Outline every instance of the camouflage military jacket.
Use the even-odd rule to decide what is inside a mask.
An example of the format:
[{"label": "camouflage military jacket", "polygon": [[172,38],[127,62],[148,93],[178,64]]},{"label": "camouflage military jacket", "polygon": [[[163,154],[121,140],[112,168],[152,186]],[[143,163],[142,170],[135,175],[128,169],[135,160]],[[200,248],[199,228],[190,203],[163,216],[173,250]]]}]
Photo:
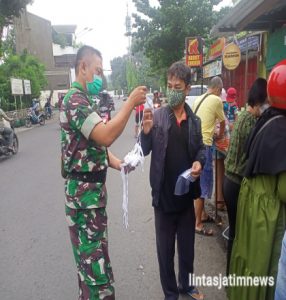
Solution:
[{"label": "camouflage military jacket", "polygon": [[[89,139],[90,134],[95,126],[102,121],[102,120],[92,107],[92,101],[79,83],[74,82],[70,90],[65,97],[60,108],[61,140],[62,155],[63,167],[65,171],[69,173],[73,171],[80,172],[94,172],[106,169],[108,166],[107,147],[99,146],[93,141]],[[66,200],[66,205],[71,208],[97,208],[106,206],[107,195],[104,183],[88,183],[72,179],[68,179],[65,184]]]}]

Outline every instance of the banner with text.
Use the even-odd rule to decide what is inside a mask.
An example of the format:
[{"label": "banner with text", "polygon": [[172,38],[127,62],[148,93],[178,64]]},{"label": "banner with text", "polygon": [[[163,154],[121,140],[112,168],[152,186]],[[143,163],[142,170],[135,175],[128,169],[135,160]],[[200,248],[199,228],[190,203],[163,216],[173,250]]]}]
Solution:
[{"label": "banner with text", "polygon": [[23,83],[22,79],[12,78],[10,78],[11,86],[12,95],[23,95]]},{"label": "banner with text", "polygon": [[222,62],[221,60],[217,60],[217,61],[212,62],[205,65],[204,64],[203,71],[203,78],[208,78],[213,77],[219,75],[221,75],[222,71]]},{"label": "banner with text", "polygon": [[218,39],[210,46],[209,53],[209,60],[213,60],[221,56],[222,56],[223,51],[225,46],[226,41],[224,37]]},{"label": "banner with text", "polygon": [[31,95],[31,84],[30,80],[23,80],[24,84],[24,87],[25,95]]},{"label": "banner with text", "polygon": [[203,58],[203,52],[202,39],[199,37],[189,37],[185,39],[186,51],[186,64],[190,67],[200,67],[202,66]]}]

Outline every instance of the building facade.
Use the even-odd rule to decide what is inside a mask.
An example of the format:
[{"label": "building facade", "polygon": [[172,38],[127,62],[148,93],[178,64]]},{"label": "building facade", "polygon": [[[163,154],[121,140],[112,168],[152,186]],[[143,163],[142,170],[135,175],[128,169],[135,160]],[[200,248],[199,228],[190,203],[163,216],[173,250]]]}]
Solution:
[{"label": "building facade", "polygon": [[62,30],[63,28],[68,29],[67,40],[71,42],[72,40],[72,36],[77,26],[52,26],[50,21],[42,18],[26,11],[24,11],[19,18],[15,19],[14,23],[16,42],[16,51],[19,55],[25,50],[30,54],[38,58],[41,63],[44,64],[46,70],[45,73],[48,83],[47,90],[53,91],[69,89],[71,82],[71,69],[74,65],[76,54],[72,47],[67,47],[70,52],[66,50],[64,54],[57,51],[54,54],[54,50],[59,48],[60,46],[53,44],[53,33],[65,34]]},{"label": "building facade", "polygon": [[276,63],[286,58],[286,0],[239,0],[235,5],[230,12],[215,25],[210,32],[213,37],[227,36],[229,40],[233,39],[236,34],[243,31],[249,33],[244,37],[235,41],[241,49],[241,61],[238,67],[234,70],[228,71],[224,71],[224,67],[222,67],[222,77],[226,87],[233,86],[238,89],[239,97],[239,105],[243,106],[246,101],[247,94],[252,84],[257,77],[262,77],[267,78],[269,73]]}]

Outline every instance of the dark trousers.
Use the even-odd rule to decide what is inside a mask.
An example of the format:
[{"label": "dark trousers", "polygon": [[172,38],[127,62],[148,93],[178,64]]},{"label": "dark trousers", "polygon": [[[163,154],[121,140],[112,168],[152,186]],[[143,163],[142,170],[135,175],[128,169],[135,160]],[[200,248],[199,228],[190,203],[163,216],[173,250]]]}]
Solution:
[{"label": "dark trousers", "polygon": [[229,223],[229,238],[228,242],[227,259],[227,264],[226,275],[229,275],[229,266],[230,262],[233,243],[235,236],[236,215],[237,213],[237,205],[239,194],[240,188],[240,184],[238,184],[234,182],[227,177],[225,175],[223,183],[223,195],[227,208]]},{"label": "dark trousers", "polygon": [[[160,273],[160,278],[163,291],[165,295],[165,300],[177,300],[179,296],[179,290],[184,293],[191,289],[189,285],[189,274],[193,273],[194,252],[195,230],[195,219],[194,206],[192,205],[182,212],[176,213],[165,213],[158,209],[154,208],[155,218],[156,241],[158,258]],[[174,266],[175,242],[177,236],[177,247],[179,264],[178,285],[177,284]]]}]

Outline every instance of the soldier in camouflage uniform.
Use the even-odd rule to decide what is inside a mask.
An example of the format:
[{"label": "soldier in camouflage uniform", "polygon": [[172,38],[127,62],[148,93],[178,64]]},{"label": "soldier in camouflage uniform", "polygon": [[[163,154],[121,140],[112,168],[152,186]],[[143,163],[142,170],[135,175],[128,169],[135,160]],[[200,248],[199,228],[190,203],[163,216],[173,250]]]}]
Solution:
[{"label": "soldier in camouflage uniform", "polygon": [[107,149],[122,132],[134,107],[145,102],[146,95],[146,87],[138,87],[132,92],[123,107],[113,119],[105,125],[93,107],[92,95],[98,94],[102,83],[102,58],[99,51],[89,46],[83,46],[78,52],[76,60],[76,80],[65,97],[60,108],[61,137],[62,153],[62,174],[66,178],[65,185],[66,200],[65,205],[73,251],[78,270],[79,300],[110,300],[115,299],[113,284],[113,276],[108,251],[106,203],[107,205],[107,193],[105,183],[107,167],[111,167],[120,170],[121,161],[117,158]]}]

